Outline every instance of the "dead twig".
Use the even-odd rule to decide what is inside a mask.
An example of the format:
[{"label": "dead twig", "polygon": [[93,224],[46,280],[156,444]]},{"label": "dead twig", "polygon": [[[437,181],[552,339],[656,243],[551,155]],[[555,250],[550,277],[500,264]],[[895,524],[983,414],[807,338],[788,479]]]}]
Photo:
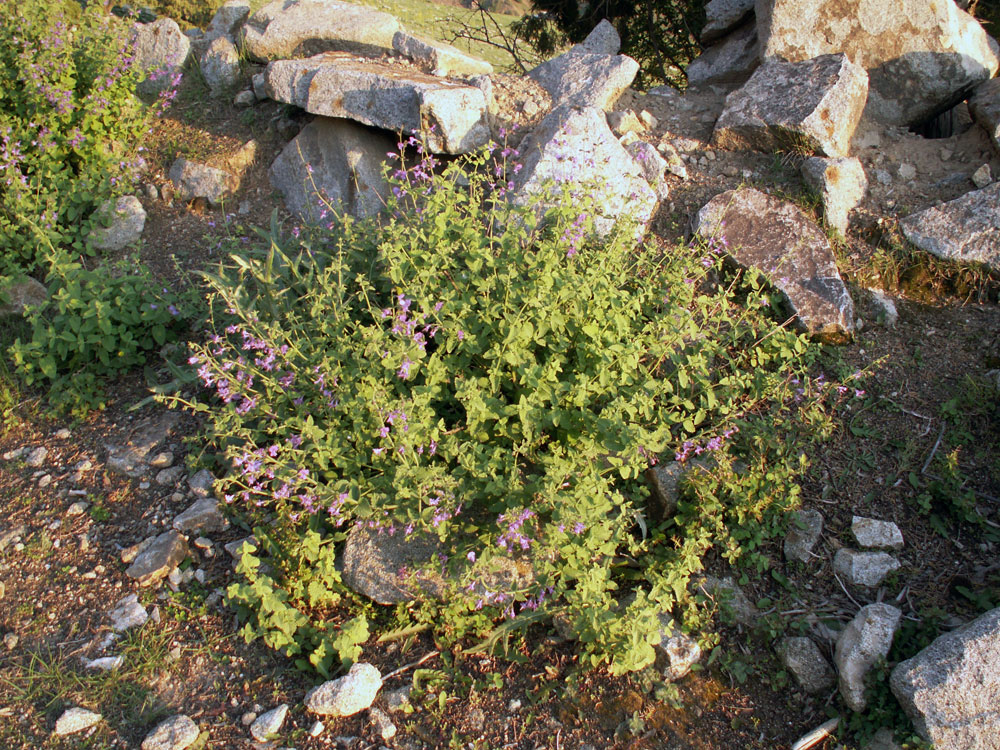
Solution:
[{"label": "dead twig", "polygon": [[930,454],[926,460],[921,470],[921,475],[926,474],[927,470],[931,463],[941,443],[945,430],[945,425],[942,424],[939,434]]},{"label": "dead twig", "polygon": [[440,654],[440,651],[435,650],[425,655],[416,661],[406,665],[382,677],[383,683],[393,677],[397,676],[410,669],[419,666]]}]

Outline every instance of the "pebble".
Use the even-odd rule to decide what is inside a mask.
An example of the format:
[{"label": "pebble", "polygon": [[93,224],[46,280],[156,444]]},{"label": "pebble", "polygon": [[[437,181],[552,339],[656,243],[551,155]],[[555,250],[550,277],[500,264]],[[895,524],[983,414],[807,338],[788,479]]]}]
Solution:
[{"label": "pebble", "polygon": [[7,633],[4,637],[3,641],[8,650],[14,650],[17,646],[19,641],[18,636],[14,633]]},{"label": "pebble", "polygon": [[90,506],[90,503],[85,501],[77,501],[70,505],[65,513],[70,516],[78,516],[83,515]]},{"label": "pebble", "polygon": [[2,457],[5,461],[15,460],[21,457],[28,449],[24,447],[14,449],[10,450],[4,453]]},{"label": "pebble", "polygon": [[179,466],[170,468],[166,468],[158,472],[155,477],[155,481],[162,486],[168,486],[175,485],[180,479],[184,472],[183,467]]},{"label": "pebble", "polygon": [[207,538],[202,536],[195,539],[193,543],[195,547],[199,549],[204,551],[212,549],[213,544],[211,540]]},{"label": "pebble", "polygon": [[199,733],[198,727],[190,717],[182,714],[170,718],[158,725],[143,741],[141,746],[142,750],[184,750],[194,743],[198,737]]},{"label": "pebble", "polygon": [[25,460],[26,466],[33,468],[38,468],[43,464],[48,454],[48,450],[43,446],[39,446],[30,452]]},{"label": "pebble", "polygon": [[136,627],[141,627],[148,619],[148,614],[146,610],[138,601],[137,594],[132,593],[121,599],[108,614],[114,631],[121,632]]},{"label": "pebble", "polygon": [[899,164],[898,174],[901,179],[909,181],[914,179],[917,175],[917,170],[912,164],[906,163]]},{"label": "pebble", "polygon": [[992,183],[992,177],[990,167],[987,162],[974,172],[971,179],[977,188],[984,188]]},{"label": "pebble", "polygon": [[324,731],[325,727],[322,722],[317,720],[313,724],[310,728],[308,733],[312,737],[318,737]]},{"label": "pebble", "polygon": [[279,733],[284,722],[289,708],[288,704],[282,704],[268,711],[257,718],[250,724],[250,733],[258,742],[267,742],[275,735]]},{"label": "pebble", "polygon": [[62,428],[54,433],[53,437],[57,439],[64,440],[71,438],[71,431],[66,428]]},{"label": "pebble", "polygon": [[0,581],[0,600],[1,600],[5,597],[5,593],[6,589],[4,581]]},{"label": "pebble", "polygon": [[244,713],[241,717],[241,724],[248,727],[253,724],[256,720],[258,715],[255,711],[251,711]]},{"label": "pebble", "polygon": [[397,733],[397,727],[386,713],[377,707],[372,707],[369,712],[372,721],[383,740],[388,741],[395,737]]},{"label": "pebble", "polygon": [[304,701],[306,708],[315,714],[335,716],[350,716],[370,707],[382,685],[381,675],[378,669],[370,664],[361,662],[353,665],[347,675],[324,683],[308,692]]},{"label": "pebble", "polygon": [[44,489],[52,484],[53,480],[52,476],[49,474],[45,474],[40,478],[38,482],[38,486],[40,489]]},{"label": "pebble", "polygon": [[56,722],[55,728],[53,733],[57,736],[63,736],[79,732],[92,727],[102,719],[102,715],[98,713],[79,707],[75,707],[67,710],[62,714]]},{"label": "pebble", "polygon": [[157,470],[165,469],[173,465],[174,459],[173,453],[166,451],[159,453],[149,461],[149,465],[152,469]]},{"label": "pebble", "polygon": [[897,525],[890,521],[879,520],[857,516],[853,516],[851,528],[856,541],[863,548],[876,548],[901,549],[904,545],[904,540],[901,532]]},{"label": "pebble", "polygon": [[124,661],[124,656],[114,656],[104,657],[92,660],[85,658],[83,660],[84,667],[88,669],[93,669],[103,671],[112,671],[120,667]]}]

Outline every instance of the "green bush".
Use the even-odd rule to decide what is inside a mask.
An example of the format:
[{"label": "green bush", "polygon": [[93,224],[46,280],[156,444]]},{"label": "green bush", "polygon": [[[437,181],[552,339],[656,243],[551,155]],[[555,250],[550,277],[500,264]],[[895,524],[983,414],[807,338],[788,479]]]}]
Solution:
[{"label": "green bush", "polygon": [[104,264],[90,271],[75,262],[54,261],[48,280],[49,299],[27,316],[31,327],[30,338],[22,342],[19,337],[9,349],[14,364],[27,384],[43,383],[49,386],[53,406],[76,412],[103,407],[102,380],[146,362],[148,353],[176,340],[184,328],[183,304],[178,296],[157,284],[143,265],[132,271]]},{"label": "green bush", "polygon": [[0,267],[0,276],[48,270],[48,248],[63,247],[85,252],[92,211],[105,199],[121,193],[141,159],[137,146],[147,126],[146,111],[133,93],[140,76],[127,43],[127,24],[92,6],[71,21],[61,13],[62,7],[31,0],[22,3],[0,2]]},{"label": "green bush", "polygon": [[[258,524],[254,532],[271,555],[266,576],[245,565],[250,582],[229,592],[250,617],[248,635],[263,634],[275,647],[322,664],[330,652],[329,605],[346,592],[333,563],[349,532],[436,536],[442,551],[414,576],[444,577],[450,595],[409,616],[426,617],[454,635],[488,628],[499,617],[518,627],[559,611],[579,637],[590,660],[620,673],[651,663],[660,613],[687,599],[687,579],[714,545],[736,560],[778,527],[779,512],[796,503],[794,479],[804,463],[798,446],[788,447],[782,429],[810,413],[825,384],[797,393],[794,375],[812,356],[805,340],[768,320],[759,281],[748,275],[736,291],[711,283],[720,266],[718,248],[633,246],[628,227],[601,242],[591,232],[596,200],[566,185],[545,204],[520,207],[490,199],[494,166],[482,154],[433,174],[428,162],[396,173],[388,217],[381,224],[345,221],[330,232],[270,232],[268,247],[209,278],[215,321],[206,343],[194,345],[190,362],[205,389],[194,399],[173,399],[204,414],[209,440],[224,458],[226,500]],[[716,458],[676,520],[662,522],[646,509],[643,474],[664,451],[685,461],[699,454]],[[518,584],[508,575],[512,565],[534,573]],[[618,605],[627,588],[636,595],[629,606]],[[731,453],[750,467],[736,472]]]}]

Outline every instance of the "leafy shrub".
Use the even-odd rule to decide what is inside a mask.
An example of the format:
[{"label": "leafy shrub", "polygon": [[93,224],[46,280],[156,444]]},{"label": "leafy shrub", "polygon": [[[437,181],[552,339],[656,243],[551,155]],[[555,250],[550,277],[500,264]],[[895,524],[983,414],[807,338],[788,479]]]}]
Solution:
[{"label": "leafy shrub", "polygon": [[101,381],[145,362],[149,352],[177,339],[183,328],[182,303],[178,296],[155,283],[144,265],[132,272],[106,264],[89,271],[80,264],[64,260],[53,263],[48,282],[49,297],[45,303],[30,313],[31,335],[23,343],[19,337],[9,349],[14,363],[27,384],[46,383],[50,386],[50,398],[54,406],[80,412],[92,407],[103,407]]},{"label": "leafy shrub", "polygon": [[223,0],[157,0],[150,5],[158,13],[171,18],[179,23],[183,27],[191,27],[206,28],[210,22],[217,8],[221,5]]},{"label": "leafy shrub", "polygon": [[[457,636],[505,616],[516,627],[559,612],[579,636],[590,661],[621,672],[651,663],[660,613],[687,599],[688,578],[713,544],[737,559],[740,545],[760,544],[780,512],[797,501],[791,486],[802,463],[780,432],[816,401],[792,376],[811,356],[805,341],[768,320],[760,283],[752,275],[728,288],[712,284],[720,259],[712,247],[633,247],[628,227],[600,242],[591,232],[596,200],[567,186],[540,206],[519,207],[489,198],[494,169],[483,154],[433,174],[427,162],[396,173],[388,218],[378,224],[346,221],[332,231],[286,235],[273,225],[268,247],[209,278],[215,325],[189,359],[206,391],[193,400],[174,399],[206,415],[209,438],[226,460],[225,500],[256,521],[255,535],[273,552],[266,578],[248,568],[250,584],[229,591],[251,620],[248,635],[261,634],[287,653],[308,655],[324,637],[329,592],[346,592],[332,563],[348,534],[366,532],[439,540],[441,549],[413,579],[443,577],[449,595],[416,611]],[[717,457],[676,519],[661,522],[646,509],[643,473],[664,451],[684,461],[698,454]],[[622,588],[633,588],[633,603],[621,607]],[[316,564],[319,545],[325,545],[326,573]],[[533,571],[527,578],[510,575],[511,567]],[[737,472],[731,451],[749,466]]]},{"label": "leafy shrub", "polygon": [[139,159],[136,146],[146,127],[146,111],[133,94],[139,75],[127,45],[127,25],[94,6],[81,13],[72,23],[60,13],[61,6],[32,1],[0,3],[0,238],[0,275],[47,270],[46,248],[69,247],[83,251],[92,211],[106,198],[120,194]]}]

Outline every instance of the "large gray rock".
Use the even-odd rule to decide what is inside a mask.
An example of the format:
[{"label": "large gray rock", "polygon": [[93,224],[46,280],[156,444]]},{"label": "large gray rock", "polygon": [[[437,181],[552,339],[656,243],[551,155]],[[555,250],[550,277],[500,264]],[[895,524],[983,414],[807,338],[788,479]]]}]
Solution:
[{"label": "large gray rock", "polygon": [[309,223],[318,223],[322,217],[339,211],[362,219],[378,214],[385,204],[389,188],[382,171],[387,154],[397,149],[395,139],[346,120],[318,117],[300,132],[282,151],[272,164],[269,172],[272,185],[281,192],[290,211]]},{"label": "large gray rock", "polygon": [[41,305],[49,297],[46,287],[38,281],[30,277],[22,277],[8,282],[0,288],[0,317],[14,315],[23,315],[27,307]]},{"label": "large gray rock", "polygon": [[114,203],[110,200],[106,201],[97,209],[96,215],[103,226],[94,227],[88,235],[88,240],[93,249],[115,252],[125,249],[139,240],[145,225],[146,213],[138,199],[133,195],[120,196]]},{"label": "large gray rock", "polygon": [[558,192],[564,184],[572,190],[583,190],[597,198],[595,228],[599,235],[608,235],[618,218],[629,217],[637,223],[637,233],[643,234],[657,206],[657,197],[646,181],[640,168],[609,129],[604,112],[593,107],[583,108],[562,106],[548,114],[521,147],[523,169],[515,178],[512,199],[515,203],[528,204],[538,195],[548,195],[548,200],[562,200]]},{"label": "large gray rock", "polygon": [[393,49],[399,54],[415,62],[425,72],[435,76],[465,76],[488,75],[493,74],[493,65],[462,51],[451,45],[424,37],[411,34],[400,30],[392,38]]},{"label": "large gray rock", "polygon": [[900,220],[900,226],[906,238],[920,249],[947,260],[982,263],[994,270],[1000,270],[1000,181],[971,192],[939,206],[929,208]]},{"label": "large gray rock", "polygon": [[854,64],[843,54],[834,54],[795,63],[768,59],[753,74],[744,86],[727,96],[725,107],[715,126],[712,142],[723,148],[805,152],[827,156],[846,156],[852,135],[860,119],[867,97],[867,75],[862,67]]},{"label": "large gray rock", "polygon": [[710,0],[705,6],[706,22],[700,34],[702,44],[709,44],[716,40],[721,38],[738,27],[754,13],[754,0]]},{"label": "large gray rock", "polygon": [[857,712],[863,711],[866,704],[864,693],[864,677],[877,660],[887,656],[901,616],[901,611],[891,605],[876,603],[861,608],[854,618],[841,633],[836,642],[834,660],[839,672],[839,686],[841,694],[848,707]]},{"label": "large gray rock", "polygon": [[344,677],[328,681],[309,691],[304,700],[305,707],[311,712],[324,716],[340,717],[353,715],[370,707],[382,685],[381,674],[377,668],[367,663],[358,663],[353,665]]},{"label": "large gray rock", "polygon": [[172,717],[160,723],[142,742],[141,750],[184,750],[192,745],[197,739],[199,735],[197,724],[188,716],[181,714]]},{"label": "large gray rock", "polygon": [[834,673],[829,664],[820,651],[816,643],[807,637],[787,637],[779,643],[777,650],[783,664],[793,675],[802,688],[808,693],[818,693],[827,690],[833,686],[836,680]]},{"label": "large gray rock", "polygon": [[225,36],[219,36],[212,40],[199,58],[199,64],[202,76],[213,97],[228,95],[236,85],[240,77],[240,63],[238,50],[232,40]]},{"label": "large gray rock", "polygon": [[834,256],[827,237],[803,211],[793,204],[751,188],[745,188],[717,195],[697,213],[694,232],[706,239],[721,241],[730,257],[740,266],[759,269],[786,297],[802,328],[812,335],[833,340],[842,340],[851,336],[854,329],[854,310],[851,298],[839,274]]},{"label": "large gray rock", "polygon": [[1000,150],[1000,77],[986,82],[978,86],[968,103],[970,113],[976,122],[988,132],[995,149]]},{"label": "large gray rock", "polygon": [[762,56],[796,62],[831,53],[843,53],[870,73],[870,88],[865,115],[888,124],[912,125],[958,102],[972,85],[996,75],[999,63],[997,46],[972,17],[947,0],[756,0],[756,13]]},{"label": "large gray rock", "polygon": [[341,51],[378,56],[391,51],[394,34],[402,29],[399,22],[392,16],[369,7],[337,0],[276,0],[263,7],[251,16],[244,27],[243,39],[245,47],[250,56],[262,62],[291,57],[307,57],[329,51]]},{"label": "large gray rock", "polygon": [[178,198],[185,201],[200,198],[206,199],[211,206],[219,206],[237,189],[239,182],[235,175],[220,169],[189,161],[182,157],[176,160],[169,171],[169,177],[175,187]]},{"label": "large gray rock", "polygon": [[249,17],[251,10],[249,0],[228,0],[218,8],[205,32],[207,38],[212,39],[224,36],[234,40],[240,27]]},{"label": "large gray rock", "polygon": [[390,131],[416,135],[431,152],[458,154],[468,152],[486,144],[490,137],[485,96],[478,88],[392,65],[362,60],[342,53],[327,53],[304,60],[282,60],[270,63],[265,73],[265,89],[272,99],[298,106],[311,113],[331,117],[346,118]]},{"label": "large gray rock", "polygon": [[134,24],[132,32],[132,36],[135,49],[136,66],[147,73],[148,78],[139,84],[138,91],[143,96],[154,96],[171,86],[174,75],[180,72],[186,62],[191,49],[191,43],[188,37],[182,33],[176,22],[168,18],[164,17],[151,24]]},{"label": "large gray rock", "polygon": [[717,84],[741,84],[747,81],[760,64],[758,38],[755,24],[750,22],[705,50],[689,64],[685,71],[690,85],[695,87]]},{"label": "large gray rock", "polygon": [[136,580],[139,584],[144,586],[156,583],[169,574],[171,570],[181,563],[188,554],[188,547],[186,539],[176,531],[172,530],[159,535],[137,556],[132,564],[126,571],[126,575]]},{"label": "large gray rock", "polygon": [[887,574],[899,568],[899,563],[894,557],[883,552],[859,551],[846,548],[842,548],[835,554],[833,563],[834,571],[842,578],[852,585],[872,588],[879,585]]},{"label": "large gray rock", "polygon": [[844,157],[833,159],[828,159],[821,157],[811,157],[803,162],[801,170],[805,181],[821,198],[825,222],[842,235],[846,235],[849,225],[849,213],[861,203],[867,189],[867,178],[860,160],[853,157]]},{"label": "large gray rock", "polygon": [[990,611],[965,626],[939,637],[920,653],[896,666],[890,677],[890,688],[914,724],[914,729],[938,750],[1000,750],[1000,612],[999,608]]},{"label": "large gray rock", "polygon": [[553,106],[566,105],[593,107],[606,110],[613,108],[614,104],[635,78],[639,67],[637,62],[630,57],[619,55],[613,56],[571,51],[543,63],[529,72],[528,76],[539,84],[552,98]]},{"label": "large gray rock", "polygon": [[822,534],[823,524],[823,515],[818,511],[810,509],[792,512],[787,533],[783,545],[784,558],[805,564],[809,563],[813,555],[812,551]]}]

